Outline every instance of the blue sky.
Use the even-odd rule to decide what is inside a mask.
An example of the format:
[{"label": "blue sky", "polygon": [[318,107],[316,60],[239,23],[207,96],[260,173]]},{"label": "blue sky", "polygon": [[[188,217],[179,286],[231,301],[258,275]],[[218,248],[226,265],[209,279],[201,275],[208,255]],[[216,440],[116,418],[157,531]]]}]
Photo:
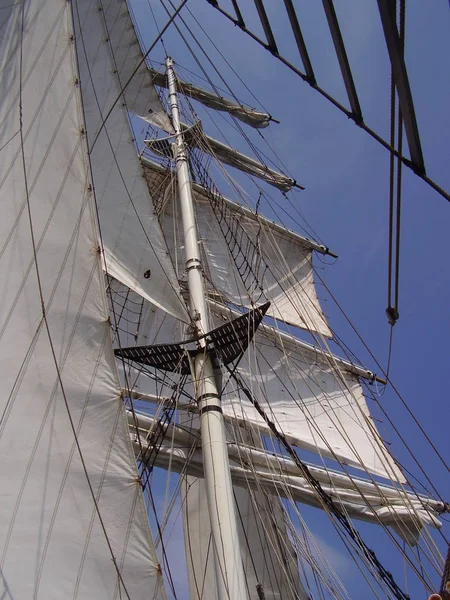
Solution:
[{"label": "blue sky", "polygon": [[[291,173],[307,190],[290,194],[291,200],[323,242],[340,256],[336,264],[317,264],[319,272],[383,367],[387,360],[389,329],[386,318],[389,155],[385,150],[309,86],[210,7],[205,0],[189,0],[188,5],[262,105],[281,123],[263,132]],[[447,387],[450,329],[449,237],[450,205],[408,169],[403,169],[403,212],[401,237],[400,318],[394,329],[391,379],[445,459],[449,457],[449,433],[450,412]],[[407,3],[406,26],[406,57],[428,175],[450,191],[450,33],[450,9],[446,0],[411,0]],[[335,4],[366,123],[386,138],[389,134],[389,104],[390,68],[375,0],[336,0]],[[304,18],[303,30],[319,84],[347,105],[345,93],[320,2],[299,3],[299,17]],[[450,500],[449,474],[419,432],[395,394],[389,388],[379,400],[446,501]],[[313,532],[317,533],[352,597],[364,590],[350,559],[343,555],[332,530],[313,508],[303,510]],[[378,370],[324,289],[319,289],[323,307],[334,329],[367,368]],[[396,557],[394,547],[371,526],[358,527],[368,543],[385,558],[386,566],[396,574],[403,589],[402,564]],[[256,102],[183,10],[183,14],[198,34],[198,38],[239,98],[255,107]],[[281,11],[282,2],[265,2],[273,20],[281,52],[301,65]],[[167,50],[180,66],[199,72],[175,31],[170,31],[163,37]],[[424,478],[387,423],[382,423],[379,428],[395,456],[419,478]],[[133,7],[140,19],[140,32],[148,45],[155,38],[155,26],[145,0],[134,0]],[[150,1],[160,28],[168,19],[156,0]],[[227,129],[227,138],[244,151],[250,152],[241,138]],[[249,23],[256,23],[252,2],[242,1]],[[269,152],[258,133],[245,130],[259,147]],[[149,57],[161,62],[164,55],[160,44]],[[426,596],[421,586],[408,589],[413,598]],[[204,128],[210,135],[220,135],[205,117]],[[299,231],[298,224],[285,216],[284,224]],[[449,537],[450,528],[446,522],[443,532]],[[178,535],[174,549],[182,543]],[[188,73],[181,68],[180,74],[186,78]],[[219,86],[218,76],[210,75]]]}]

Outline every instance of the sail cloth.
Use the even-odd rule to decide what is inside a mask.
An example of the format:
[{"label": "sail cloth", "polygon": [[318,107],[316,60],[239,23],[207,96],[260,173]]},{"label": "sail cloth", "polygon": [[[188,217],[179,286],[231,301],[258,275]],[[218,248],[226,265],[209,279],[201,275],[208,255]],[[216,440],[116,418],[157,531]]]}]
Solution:
[{"label": "sail cloth", "polygon": [[[284,513],[279,499],[246,487],[233,486],[233,494],[235,502],[241,553],[247,586],[251,599],[263,597],[267,600],[282,598],[286,600],[307,600],[308,596],[299,580],[297,557],[287,533]],[[204,479],[187,475],[182,477],[182,494],[183,522],[190,594],[190,600],[214,600],[218,599],[215,573],[214,556],[212,550],[211,526],[209,517]],[[248,444],[255,443],[262,448],[261,437],[242,430],[237,425],[227,428],[227,437],[230,444],[237,436]],[[192,415],[185,424],[189,428],[200,426],[198,419]],[[186,415],[182,415],[182,421],[186,420]]]},{"label": "sail cloth", "polygon": [[179,292],[178,282],[166,249],[160,226],[153,210],[134,143],[127,112],[133,108],[140,92],[150,90],[145,83],[149,76],[145,67],[133,77],[134,87],[128,88],[124,100],[117,103],[104,124],[104,120],[109,109],[120,95],[122,84],[141,53],[137,41],[128,46],[135,37],[126,3],[118,0],[111,0],[102,4],[103,10],[99,10],[97,5],[87,0],[79,0],[77,5],[76,34],[80,42],[77,46],[84,108],[96,198],[101,225],[101,231],[108,273],[158,306],[180,319],[188,321],[187,311]]},{"label": "sail cloth", "polygon": [[[105,45],[109,45],[114,56],[114,65],[111,72],[116,71],[117,77],[120,82],[120,87],[124,88],[124,99],[129,111],[167,131],[173,132],[171,122],[161,103],[159,96],[153,85],[151,75],[143,58],[142,50],[130,14],[127,1],[109,0],[102,0],[101,7],[104,21]],[[112,101],[102,105],[102,109],[106,112],[112,106],[112,102],[116,100],[117,96]],[[105,77],[106,71],[101,75]]]},{"label": "sail cloth", "polygon": [[[405,478],[383,443],[372,419],[358,377],[370,377],[370,373],[316,347],[262,323],[244,355],[237,365],[236,371],[268,417],[292,444],[344,464],[373,473],[390,480],[405,482]],[[226,418],[251,425],[263,433],[270,434],[270,429],[248,398],[225,371],[223,379],[222,407]],[[168,315],[162,320],[156,316],[160,310],[151,314],[155,324],[151,331],[157,331],[160,327],[161,336],[152,337],[150,343],[164,343],[180,340],[179,336],[168,338],[176,321]],[[218,326],[240,314],[209,300],[211,312],[211,322]],[[145,377],[141,377],[138,391],[151,394],[157,393],[156,384]]]},{"label": "sail cloth", "polygon": [[[323,489],[349,517],[368,522],[392,527],[404,540],[413,545],[417,542],[420,530],[425,525],[437,528],[442,527],[437,515],[449,510],[444,503],[427,497],[419,497],[415,493],[357,478],[319,467],[309,466],[310,470]],[[228,448],[233,485],[254,490],[264,490],[272,494],[323,509],[316,492],[304,478],[296,465],[288,457],[240,444],[229,443]],[[155,464],[163,468],[167,468],[199,478],[203,478],[202,456],[198,431],[188,428],[192,422],[189,418],[181,419],[180,426],[171,426],[167,429],[165,439],[158,451]],[[130,435],[134,441],[135,451],[138,455],[142,446],[146,448],[146,437],[150,428],[154,427],[157,421],[151,416],[138,414],[137,421],[129,412]],[[137,430],[140,437],[140,444],[136,439]]]},{"label": "sail cloth", "polygon": [[[256,293],[261,295],[260,284],[265,297],[272,302],[267,315],[290,324],[331,337],[331,333],[320,307],[314,282],[312,251],[326,253],[326,248],[284,228],[230,200],[211,195],[198,184],[194,184],[193,190],[199,238],[206,260],[207,281],[231,303],[247,307],[251,306],[249,288],[251,284],[255,290],[255,281],[249,281],[249,268],[242,266],[244,277],[240,277],[236,263],[243,265],[246,259],[259,279]],[[160,219],[170,253],[175,261],[180,244],[178,236],[182,234],[181,216],[177,210],[178,202],[176,187],[171,180],[171,172],[143,158],[145,176]],[[248,255],[244,260],[243,251]]]},{"label": "sail cloth", "polygon": [[[178,89],[183,95],[194,99],[206,106],[215,110],[227,112],[248,125],[255,128],[264,128],[268,126],[271,119],[269,114],[261,112],[242,104],[234,102],[209,91],[203,89],[192,84],[177,78]],[[167,88],[167,82],[166,75],[150,67],[149,70],[154,84],[160,87]]]},{"label": "sail cloth", "polygon": [[201,132],[193,137],[193,144],[205,152],[209,153],[219,161],[258,178],[266,182],[284,192],[289,192],[293,186],[299,187],[295,180],[242,153],[219,141]]},{"label": "sail cloth", "polygon": [[[190,126],[183,123],[182,126],[185,132],[185,141],[191,147],[195,147],[211,155],[219,161],[258,178],[266,182],[284,192],[288,192],[295,186],[304,189],[293,179],[244,154],[213,138],[204,134],[200,121]],[[158,155],[163,154],[171,157],[171,147],[167,140],[153,139],[146,141],[147,145],[151,151]],[[151,117],[147,120],[152,121]]]},{"label": "sail cloth", "polygon": [[[237,371],[267,416],[293,444],[324,456],[394,481],[406,481],[381,439],[372,419],[357,375],[349,369],[349,365],[332,355],[325,355],[318,349],[272,327],[262,324],[238,366]],[[230,417],[253,424],[260,430],[269,432],[270,429],[246,395],[236,389],[236,385],[231,380],[222,397],[223,411]],[[226,310],[222,315],[222,319],[227,317]]]},{"label": "sail cloth", "polygon": [[[161,574],[149,527],[128,430],[110,340],[108,313],[104,295],[104,280],[100,262],[98,234],[82,115],[83,111],[77,73],[71,3],[49,0],[36,0],[19,3],[0,0],[0,145],[2,159],[0,241],[1,318],[0,361],[1,392],[0,401],[0,474],[1,486],[0,541],[1,566],[0,597],[7,599],[95,598],[101,600],[121,597],[166,599]],[[97,44],[105,44],[97,35]]]},{"label": "sail cloth", "polygon": [[[277,497],[267,497],[263,493],[234,485],[233,492],[236,505],[241,552],[247,586],[253,600],[262,597],[266,600],[307,600],[308,595],[299,582],[297,558],[287,535],[283,512]],[[182,480],[182,495],[183,521],[186,557],[190,595],[190,600],[217,600],[214,560],[204,478],[187,475]]]}]

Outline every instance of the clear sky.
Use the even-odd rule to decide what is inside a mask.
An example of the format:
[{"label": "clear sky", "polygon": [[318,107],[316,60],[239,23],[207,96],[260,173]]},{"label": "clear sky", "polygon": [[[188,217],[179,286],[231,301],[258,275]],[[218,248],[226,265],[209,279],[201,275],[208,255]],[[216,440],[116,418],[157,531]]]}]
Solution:
[{"label": "clear sky", "polygon": [[[316,263],[320,274],[383,367],[387,364],[389,328],[385,314],[387,303],[387,271],[389,156],[386,150],[295,75],[202,0],[189,0],[187,5],[259,101],[280,122],[262,133],[293,177],[306,187],[305,191],[291,193],[289,197],[324,243],[340,256],[335,264]],[[412,411],[444,457],[448,460],[450,415],[448,392],[450,322],[449,237],[450,205],[405,167],[403,175],[399,320],[394,329],[390,376]],[[450,10],[447,0],[407,1],[406,26],[406,56],[427,171],[440,185],[450,191]],[[390,68],[376,1],[335,0],[336,8],[366,123],[387,139],[389,138]],[[298,13],[319,84],[347,106],[345,91],[320,2],[298,2]],[[414,454],[445,500],[450,501],[449,474],[389,387],[379,400],[412,449]],[[305,509],[304,514],[353,598],[364,589],[351,562],[343,553],[332,531],[314,509]],[[324,289],[319,287],[322,305],[332,327],[368,369],[378,370]],[[273,22],[281,54],[301,65],[282,7],[284,3],[268,0],[265,4]],[[183,15],[237,96],[255,107],[256,101],[215,51],[184,8]],[[406,588],[396,551],[372,525],[358,527],[369,545],[379,553],[386,567],[395,573],[402,588]],[[386,421],[378,425],[393,454],[421,481],[425,479]],[[181,67],[200,72],[174,30],[163,37],[168,52]],[[146,45],[157,35],[147,0],[134,0],[133,4]],[[245,19],[259,31],[251,0],[242,0]],[[291,207],[287,209],[299,223],[285,216],[284,224],[301,232],[298,224],[306,225]],[[159,27],[168,19],[156,0],[150,0]],[[241,138],[226,130],[227,139],[249,153]],[[265,153],[270,151],[258,134],[249,130],[248,134]],[[408,589],[413,598],[427,597],[421,586]],[[212,123],[204,119],[204,129],[213,136],[220,136]],[[160,44],[149,58],[162,62],[164,54]],[[174,552],[182,539],[175,534]],[[442,531],[450,537],[448,521]],[[180,76],[188,78],[187,70],[180,69]],[[211,75],[216,84],[222,87],[217,75]],[[381,415],[371,402],[375,415]],[[276,201],[285,202],[280,194]],[[226,122],[214,117],[218,124]]]}]

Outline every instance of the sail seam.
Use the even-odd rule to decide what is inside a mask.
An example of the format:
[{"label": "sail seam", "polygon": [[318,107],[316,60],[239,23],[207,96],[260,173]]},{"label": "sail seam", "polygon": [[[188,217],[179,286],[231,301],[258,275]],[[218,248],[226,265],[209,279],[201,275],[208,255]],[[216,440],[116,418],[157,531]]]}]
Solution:
[{"label": "sail seam", "polygon": [[373,564],[378,571],[379,575],[388,586],[398,600],[409,600],[409,595],[405,594],[398,586],[393,578],[392,574],[387,571],[379,561],[374,551],[367,547],[357,531],[352,525],[340,508],[328,494],[323,489],[321,485],[314,477],[311,473],[307,465],[301,461],[297,455],[292,449],[283,434],[279,432],[273,422],[268,418],[258,402],[251,393],[237,374],[235,373],[233,377],[249,400],[291,457],[325,504],[351,537],[361,549],[366,558]]},{"label": "sail seam", "polygon": [[[53,341],[47,316],[47,310],[44,298],[33,223],[31,209],[27,167],[25,153],[25,145],[23,127],[23,44],[25,29],[25,1],[22,5],[21,18],[19,60],[19,114],[20,148],[22,163],[27,211],[32,249],[36,273],[38,292],[40,298],[43,323],[45,328],[56,373],[57,381],[60,387],[64,403],[77,450],[91,497],[96,512],[118,577],[128,598],[130,597],[117,564],[113,549],[100,510],[94,491],[80,444],[67,397],[61,371]],[[67,13],[70,23],[73,24],[72,6]],[[70,47],[70,40],[67,47]],[[65,8],[63,14],[67,12]]]},{"label": "sail seam", "polygon": [[[132,507],[128,521],[127,531],[128,531],[123,548],[121,560],[122,567],[126,557],[127,545],[133,522],[134,515],[138,504],[141,512],[145,514],[146,510],[142,496],[143,490],[141,476],[134,464],[133,475],[135,480],[136,488]],[[118,163],[116,154],[107,129],[105,125],[106,119],[102,120],[101,126],[97,133],[97,138],[103,128],[116,165],[116,166],[127,194],[135,213],[157,260],[166,278],[174,289],[173,285],[166,273],[144,227],[125,181],[121,170]],[[156,598],[159,586],[161,589],[161,593],[165,598],[165,592],[162,580],[162,574],[154,546],[152,537],[148,521],[144,525],[145,530],[144,534],[147,539],[147,545],[150,551],[150,563],[154,565],[157,571],[157,580],[154,593]],[[103,268],[107,277],[109,278],[108,269],[100,223],[99,210],[95,189],[92,189],[93,203],[93,213],[94,225],[98,233],[100,244]],[[93,80],[92,73],[88,60],[84,37],[77,5],[77,13],[80,30],[80,34],[88,72],[98,110],[101,115],[101,109],[95,84]],[[122,96],[126,86],[122,87],[116,61],[111,43],[109,43],[109,49],[112,59],[114,70],[117,74],[118,79],[121,90],[120,98]],[[111,286],[109,285],[107,289],[109,290],[109,296],[116,332],[119,328],[117,315],[114,309],[114,300],[112,296]],[[87,141],[89,169],[92,174],[92,151],[93,143],[89,149],[89,144]],[[107,41],[109,41],[109,33],[103,8],[101,4],[102,19],[107,35]],[[127,375],[124,362],[123,363],[125,378],[128,390],[131,389]],[[133,72],[126,85],[130,82],[133,76],[139,68],[142,60]],[[115,596],[119,593],[121,597],[121,589],[119,584],[116,589]],[[127,113],[128,125],[132,131],[130,120]],[[123,399],[121,397],[120,406],[123,411]],[[128,439],[128,444],[131,452],[133,447]],[[124,106],[122,110],[126,109],[125,97],[123,97]],[[131,410],[134,415],[134,408],[131,402]],[[120,347],[120,336],[117,337]],[[125,587],[125,591],[128,598],[128,593]],[[143,304],[143,298],[141,304],[141,311]],[[114,109],[113,105],[110,112]],[[126,425],[125,418],[123,423]],[[171,578],[169,569],[169,578]],[[84,122],[85,116],[83,111]],[[122,308],[124,309],[125,303]]]},{"label": "sail seam", "polygon": [[107,121],[112,113],[114,108],[122,97],[125,90],[128,86],[134,76],[145,61],[147,57],[156,45],[162,36],[178,15],[188,0],[182,0],[180,5],[170,17],[168,21],[159,33],[156,38],[145,53],[129,78],[122,86],[119,94],[109,109],[106,115],[103,119],[100,127],[91,145],[90,151],[91,153],[99,136]]},{"label": "sail seam", "polygon": [[[102,120],[93,142],[88,144],[88,151],[89,157],[91,157],[95,143],[103,129],[104,129],[113,158],[122,183],[129,201],[132,207],[140,227],[144,234],[150,248],[169,284],[173,290],[177,297],[179,291],[175,288],[174,283],[165,269],[160,257],[151,240],[147,231],[131,194],[126,183],[123,173],[118,163],[117,157],[106,125],[106,121],[116,104],[117,100],[111,108],[107,116],[104,118],[93,79],[91,69],[87,60],[87,52],[81,26],[80,20],[78,15],[83,51],[86,58],[86,63],[97,107]],[[124,109],[127,110],[125,99],[123,93],[131,79],[122,87],[119,76],[118,80],[121,90],[119,98],[123,97]],[[95,205],[97,216],[98,227],[100,231],[99,210],[94,188]],[[114,54],[110,44],[110,50],[115,68],[118,76],[117,66],[114,58]],[[108,273],[106,257],[104,259],[104,271]],[[102,240],[102,254],[105,255],[103,240],[100,232],[100,237]],[[103,19],[106,31],[108,31],[103,14]],[[134,70],[133,75],[137,72],[139,66]],[[129,122],[128,112],[127,112],[127,118]]]}]

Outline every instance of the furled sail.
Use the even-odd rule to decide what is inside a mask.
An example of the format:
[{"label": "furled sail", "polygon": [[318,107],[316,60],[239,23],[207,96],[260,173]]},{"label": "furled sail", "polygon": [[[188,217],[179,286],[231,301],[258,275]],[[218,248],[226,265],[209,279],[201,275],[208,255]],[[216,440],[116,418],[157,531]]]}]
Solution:
[{"label": "furled sail", "polygon": [[[257,293],[261,294],[260,283],[265,297],[272,302],[267,315],[290,324],[331,337],[331,333],[320,307],[314,283],[312,260],[312,250],[325,254],[326,248],[308,239],[293,233],[236,203],[221,197],[213,196],[199,184],[194,184],[193,192],[199,236],[206,259],[207,281],[229,301],[236,305],[251,306],[249,288],[256,283],[249,281],[250,272],[241,253],[245,252],[248,263],[258,279]],[[182,229],[175,186],[172,181],[171,172],[146,159],[142,159],[147,183],[162,225],[168,247],[174,260],[181,242],[177,235]],[[237,268],[236,262],[242,266],[242,278]]]},{"label": "furled sail", "polygon": [[2,295],[0,361],[1,384],[0,467],[1,484],[0,537],[1,570],[0,591],[1,598],[94,598],[101,600],[123,597],[137,599],[166,597],[148,522],[128,431],[110,340],[108,309],[105,301],[96,216],[86,143],[72,18],[73,4],[54,0],[36,0],[17,3],[0,0],[0,143],[2,163],[1,195],[2,201],[0,271]]},{"label": "furled sail", "polygon": [[238,151],[223,143],[203,133],[193,136],[194,144],[202,150],[210,154],[217,159],[217,160],[251,175],[259,178],[284,192],[288,192],[293,187],[297,185],[295,180]]},{"label": "furled sail", "polygon": [[[211,155],[219,161],[258,178],[279,189],[284,192],[288,192],[292,187],[296,186],[303,189],[295,180],[242,153],[219,141],[205,134],[202,129],[201,123],[198,122],[191,126],[182,124],[185,131],[184,139],[189,146],[198,148],[203,151]],[[156,139],[154,140],[146,140],[147,145],[154,153],[158,154],[171,155],[171,148],[169,143],[165,140]]]},{"label": "furled sail", "polygon": [[[184,95],[194,99],[206,106],[215,110],[227,112],[243,122],[255,128],[264,128],[269,125],[270,115],[244,105],[237,103],[189,83],[178,78],[177,81],[179,91]],[[149,67],[149,70],[154,84],[161,87],[167,88],[167,83],[165,74]]]},{"label": "furled sail", "polygon": [[187,312],[180,296],[178,283],[170,261],[158,221],[151,207],[151,203],[134,143],[127,112],[133,108],[135,101],[141,91],[150,89],[145,81],[149,76],[144,65],[140,78],[137,73],[131,81],[140,88],[127,88],[124,98],[117,103],[105,122],[109,109],[120,96],[122,86],[130,70],[130,76],[140,52],[137,40],[129,46],[131,36],[136,37],[132,27],[126,3],[113,0],[103,4],[103,10],[93,3],[83,0],[77,4],[76,30],[79,67],[90,157],[93,173],[93,182],[101,225],[101,231],[108,274],[113,276],[151,301],[180,319],[188,320]]},{"label": "furled sail", "polygon": [[[392,487],[353,477],[331,470],[309,465],[310,470],[323,489],[351,518],[392,527],[403,539],[412,545],[416,543],[420,530],[425,525],[438,528],[442,525],[436,516],[449,510],[443,502],[417,495],[397,487]],[[271,453],[243,444],[228,443],[228,447],[233,485],[259,490],[261,486],[270,493],[319,508],[323,508],[315,491],[303,477],[294,462],[285,456]],[[186,473],[193,477],[203,477],[200,441],[197,431],[188,429],[189,419],[183,419],[179,426],[169,426],[166,432],[166,438],[158,450],[155,465],[165,468],[170,464],[173,470]],[[141,439],[140,445],[135,440],[135,450],[137,454],[145,443],[145,435],[157,423],[153,416],[138,414],[137,421],[129,414],[130,431],[133,439],[137,440],[136,436],[137,432]]]},{"label": "furled sail", "polygon": [[[237,365],[236,372],[269,418],[291,443],[320,455],[391,480],[405,482],[404,476],[385,446],[375,426],[361,388],[360,377],[370,378],[372,374],[365,370],[288,334],[262,323],[245,353]],[[223,376],[222,406],[225,416],[235,421],[252,425],[262,433],[270,433],[270,429],[248,398],[229,375],[225,372]],[[240,314],[210,300],[211,320],[217,326]],[[156,324],[161,322],[156,309],[153,330],[162,334],[158,339],[159,343],[168,342],[167,333],[173,330],[174,321],[168,314],[164,319],[164,329],[158,330]],[[138,391],[151,394],[155,392],[154,383],[145,377],[140,379],[141,387]]]}]

